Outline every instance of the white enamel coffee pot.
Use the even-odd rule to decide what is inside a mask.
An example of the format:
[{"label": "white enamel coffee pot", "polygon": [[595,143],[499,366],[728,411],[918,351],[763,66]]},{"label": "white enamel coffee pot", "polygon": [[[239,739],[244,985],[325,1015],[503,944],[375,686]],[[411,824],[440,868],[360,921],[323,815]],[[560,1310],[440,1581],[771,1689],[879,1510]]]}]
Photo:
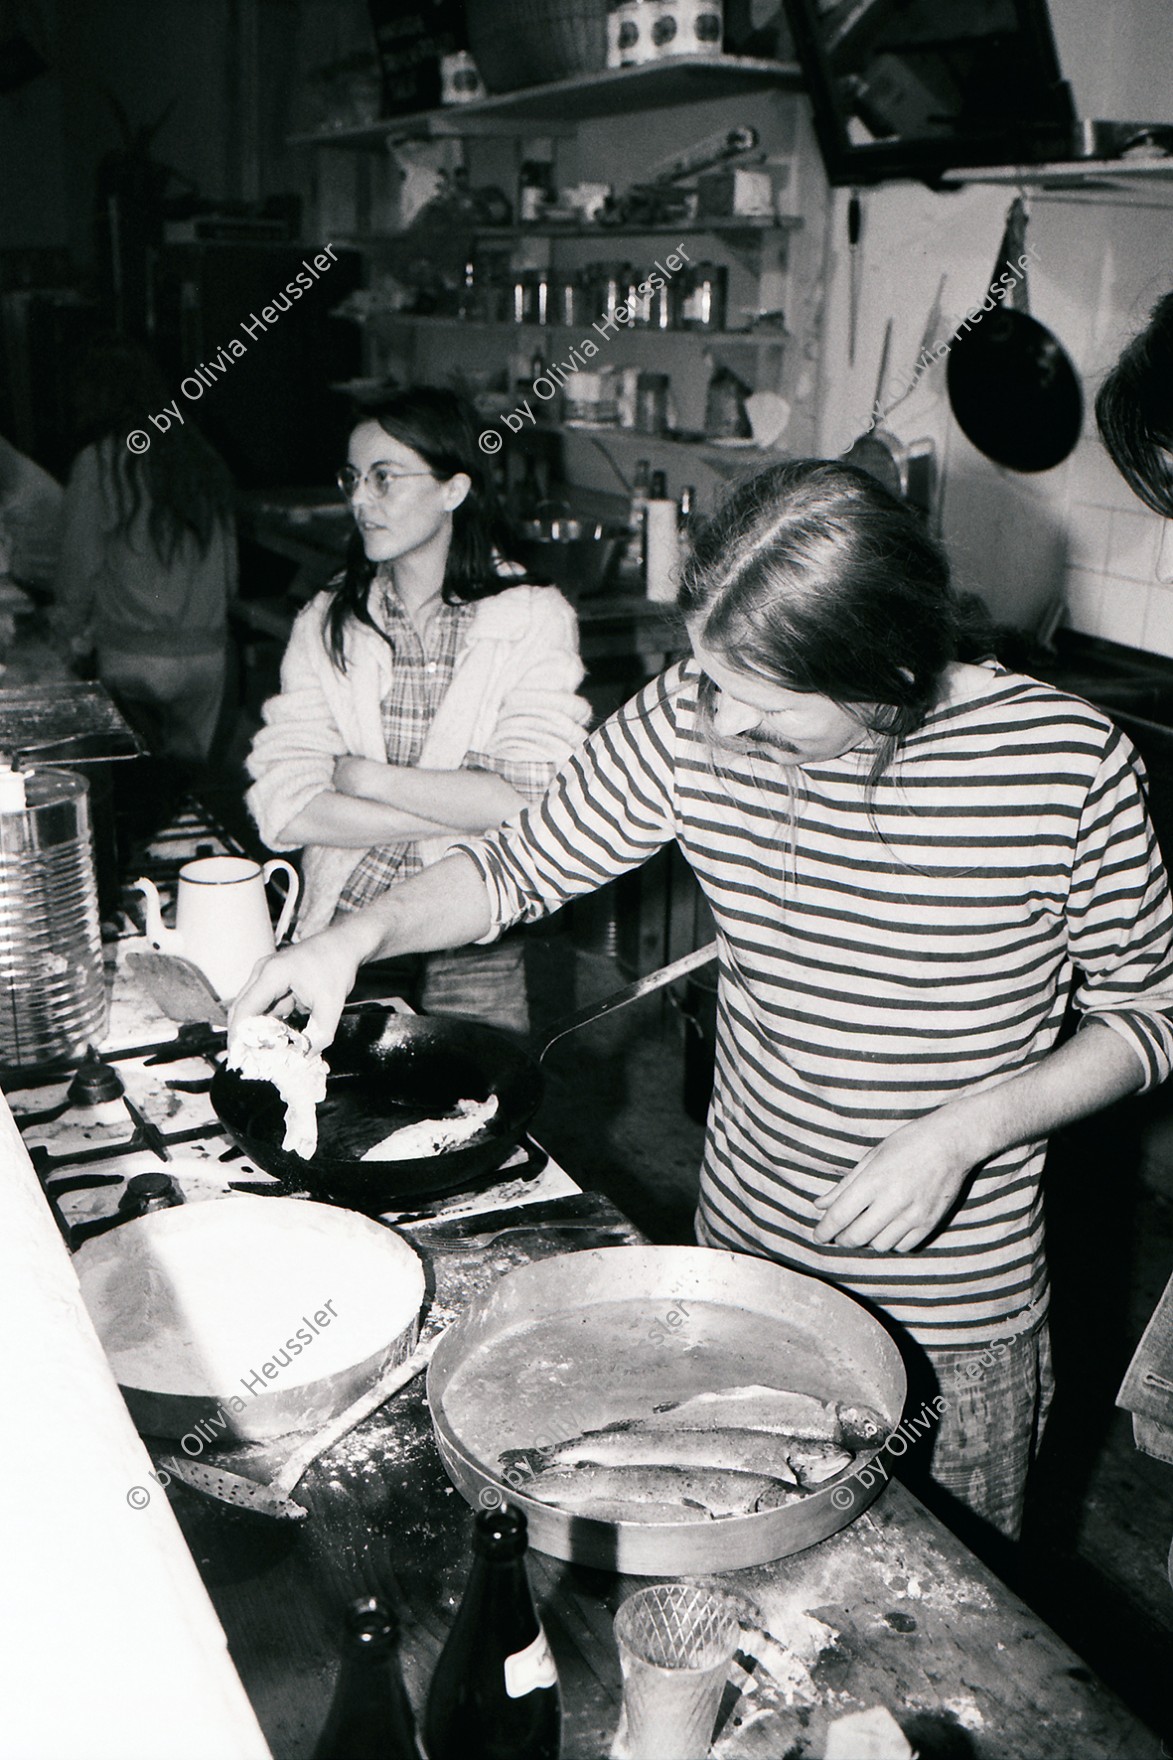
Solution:
[{"label": "white enamel coffee pot", "polygon": [[[223,1001],[231,1001],[243,987],[257,961],[272,954],[289,927],[299,892],[298,874],[289,862],[274,857],[262,866],[248,857],[224,855],[195,859],[181,867],[178,880],[175,930],[164,928],[158,891],[150,878],[140,878],[133,884],[146,898],[146,937],[159,952],[183,956],[201,969]],[[288,877],[288,889],[275,930],[272,924],[265,888],[273,874],[281,869]]]}]

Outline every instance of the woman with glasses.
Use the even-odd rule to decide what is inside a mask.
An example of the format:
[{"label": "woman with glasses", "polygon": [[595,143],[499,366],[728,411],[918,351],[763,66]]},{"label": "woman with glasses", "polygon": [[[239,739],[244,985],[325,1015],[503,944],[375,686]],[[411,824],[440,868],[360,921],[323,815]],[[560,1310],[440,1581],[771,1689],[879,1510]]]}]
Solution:
[{"label": "woman with glasses", "polygon": [[[345,573],[298,614],[282,664],[280,694],[268,702],[249,757],[249,806],[265,843],[274,850],[302,849],[302,900],[297,935],[308,935],[379,897],[390,885],[434,863],[457,837],[499,825],[542,796],[557,768],[581,738],[590,709],[578,692],[583,676],[574,611],[553,587],[521,585],[497,547],[498,521],[493,487],[477,444],[476,412],[451,390],[417,386],[401,391],[357,421],[338,481],[357,524]],[[410,973],[381,973],[378,987],[393,983],[428,1012],[465,1014],[523,1032],[528,1024],[520,942],[508,937],[492,944],[419,957]]]}]

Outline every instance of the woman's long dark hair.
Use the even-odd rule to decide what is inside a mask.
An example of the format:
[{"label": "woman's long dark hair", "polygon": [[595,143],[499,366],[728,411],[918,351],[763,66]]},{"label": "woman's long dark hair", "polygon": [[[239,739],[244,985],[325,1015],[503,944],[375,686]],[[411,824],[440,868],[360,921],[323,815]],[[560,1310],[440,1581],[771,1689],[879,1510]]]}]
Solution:
[{"label": "woman's long dark hair", "polygon": [[798,691],[816,693],[847,707],[860,706],[860,721],[878,740],[871,781],[882,775],[900,743],[921,724],[939,699],[944,671],[956,659],[990,657],[991,631],[981,601],[960,598],[952,591],[948,561],[920,516],[861,469],[836,462],[803,459],[780,464],[739,485],[697,535],[683,570],[679,607],[688,620],[698,620],[700,640],[738,669]]},{"label": "woman's long dark hair", "polygon": [[[379,404],[364,410],[353,425],[375,420],[389,436],[416,452],[442,481],[462,472],[470,478],[470,491],[452,515],[452,531],[442,587],[442,599],[449,604],[469,603],[497,594],[512,584],[510,577],[496,573],[493,552],[502,545],[503,526],[492,475],[477,444],[478,420],[472,405],[454,391],[442,387],[420,386],[405,388]],[[335,589],[323,622],[329,653],[339,670],[345,671],[345,640],[347,625],[352,618],[378,630],[369,608],[369,590],[378,568],[365,555],[358,531],[351,538],[345,573]]]},{"label": "woman's long dark hair", "polygon": [[1125,347],[1097,394],[1095,408],[1098,427],[1110,456],[1136,495],[1163,518],[1173,517],[1173,291],[1159,299],[1144,330]]},{"label": "woman's long dark hair", "polygon": [[115,336],[91,344],[78,362],[75,395],[79,447],[112,440],[101,460],[110,482],[120,535],[126,536],[142,510],[146,513],[148,536],[162,566],[169,566],[186,538],[193,539],[202,557],[218,528],[232,528],[234,520],[234,486],[226,464],[192,424],[192,416],[184,410],[182,424],[173,420],[168,432],[156,436],[146,452],[132,452],[126,442],[131,431],[150,431],[149,417],[162,411],[173,397],[159,368],[140,344]]}]

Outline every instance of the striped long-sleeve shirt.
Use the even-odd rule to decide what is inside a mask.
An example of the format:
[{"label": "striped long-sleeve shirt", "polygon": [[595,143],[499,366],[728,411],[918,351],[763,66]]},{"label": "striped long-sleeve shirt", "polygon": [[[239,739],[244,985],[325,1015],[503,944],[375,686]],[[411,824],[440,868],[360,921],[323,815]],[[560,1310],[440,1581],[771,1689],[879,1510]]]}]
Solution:
[{"label": "striped long-sleeve shirt", "polygon": [[721,951],[717,1067],[702,1170],[698,1233],[706,1243],[770,1256],[871,1299],[928,1347],[983,1343],[1041,1319],[1047,1299],[1040,1193],[1043,1143],[1015,1147],[978,1166],[950,1220],[916,1253],[895,1254],[816,1243],[814,1202],[900,1125],[1040,1059],[1056,1044],[1069,998],[1082,1013],[1115,1028],[1133,1049],[1151,1086],[1173,1066],[1173,926],[1167,881],[1144,805],[1137,760],[1126,738],[1097,709],[1035,681],[991,668],[956,670],[967,682],[910,737],[871,793],[865,787],[869,753],[854,752],[794,769],[771,756],[714,755],[698,717],[698,669],[692,660],[670,670],[598,729],[563,769],[543,801],[510,826],[462,847],[480,866],[498,925],[537,915],[637,865],[675,837],[713,908]]}]

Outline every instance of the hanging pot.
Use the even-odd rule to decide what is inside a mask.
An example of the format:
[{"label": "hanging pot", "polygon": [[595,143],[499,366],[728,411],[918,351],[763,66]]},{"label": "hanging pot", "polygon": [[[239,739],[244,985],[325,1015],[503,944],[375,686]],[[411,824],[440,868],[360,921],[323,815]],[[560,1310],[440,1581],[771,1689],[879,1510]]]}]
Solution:
[{"label": "hanging pot", "polygon": [[1083,414],[1083,391],[1071,360],[1054,334],[1030,314],[1025,247],[1026,207],[1020,196],[1011,206],[992,285],[1011,283],[1004,301],[978,316],[952,338],[947,365],[947,384],[951,407],[960,427],[972,444],[995,462],[1024,474],[1049,470],[1067,458],[1079,440]]}]

